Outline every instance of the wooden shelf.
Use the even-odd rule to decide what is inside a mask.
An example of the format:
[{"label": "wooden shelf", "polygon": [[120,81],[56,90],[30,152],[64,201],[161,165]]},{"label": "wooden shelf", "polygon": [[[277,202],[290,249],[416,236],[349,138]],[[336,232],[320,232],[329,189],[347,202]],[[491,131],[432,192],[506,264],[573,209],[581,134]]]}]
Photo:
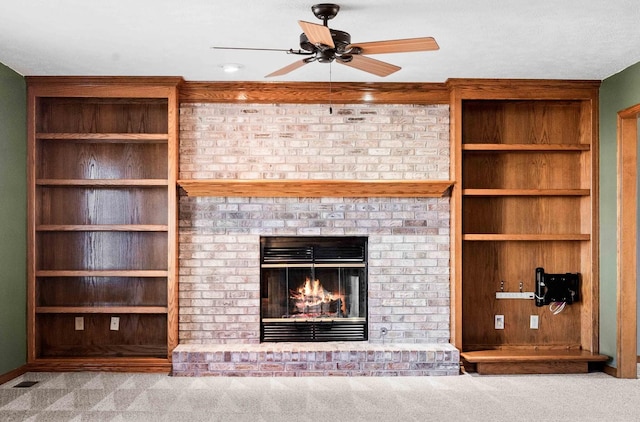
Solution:
[{"label": "wooden shelf", "polygon": [[204,180],[192,180],[179,180],[178,184],[187,192],[188,196],[253,197],[441,197],[447,195],[453,181],[430,180],[426,181],[416,180],[376,180],[364,181],[342,180],[238,180],[234,179]]},{"label": "wooden shelf", "polygon": [[130,133],[37,133],[35,138],[42,140],[82,141],[84,142],[91,141],[97,141],[101,143],[168,143],[168,134]]},{"label": "wooden shelf", "polygon": [[591,237],[589,234],[463,234],[462,238],[465,241],[589,241]]},{"label": "wooden shelf", "polygon": [[165,179],[36,179],[36,185],[43,186],[94,187],[153,187],[155,186],[164,187],[168,186],[168,181]]},{"label": "wooden shelf", "polygon": [[36,277],[168,277],[168,271],[162,270],[38,270],[36,273]]},{"label": "wooden shelf", "polygon": [[465,196],[590,196],[590,189],[463,189],[462,194]]},{"label": "wooden shelf", "polygon": [[463,151],[497,152],[573,152],[590,151],[590,144],[484,144],[464,143],[462,146]]},{"label": "wooden shelf", "polygon": [[105,231],[138,232],[164,232],[168,231],[168,225],[38,225],[36,227],[36,231],[48,231],[52,232],[59,231],[77,231],[81,232],[86,231]]},{"label": "wooden shelf", "polygon": [[168,307],[152,306],[79,306],[40,306],[36,308],[36,313],[43,314],[47,313],[50,314],[167,314]]},{"label": "wooden shelf", "polygon": [[481,362],[504,361],[529,361],[539,359],[568,360],[597,361],[604,361],[609,360],[607,356],[602,355],[583,350],[571,350],[541,349],[530,348],[526,349],[506,349],[484,350],[462,352],[461,355],[470,362],[477,363]]}]

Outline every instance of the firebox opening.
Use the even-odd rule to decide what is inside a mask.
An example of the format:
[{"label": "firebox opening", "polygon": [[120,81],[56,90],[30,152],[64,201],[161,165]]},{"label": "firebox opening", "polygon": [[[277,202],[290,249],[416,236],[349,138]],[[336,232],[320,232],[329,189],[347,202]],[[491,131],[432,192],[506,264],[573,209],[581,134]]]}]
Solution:
[{"label": "firebox opening", "polygon": [[261,342],[292,341],[358,341],[367,340],[367,237],[310,237],[301,236],[297,237],[261,237]]}]

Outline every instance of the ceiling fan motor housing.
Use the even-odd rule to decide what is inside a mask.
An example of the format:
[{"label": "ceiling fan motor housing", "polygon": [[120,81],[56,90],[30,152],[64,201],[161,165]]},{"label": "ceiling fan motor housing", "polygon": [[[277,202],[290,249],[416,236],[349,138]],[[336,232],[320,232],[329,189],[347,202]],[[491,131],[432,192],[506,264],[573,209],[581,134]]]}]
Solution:
[{"label": "ceiling fan motor housing", "polygon": [[[330,29],[331,35],[335,48],[317,46],[310,42],[306,34],[302,33],[300,36],[300,48],[313,53],[320,52],[324,53],[318,55],[318,61],[323,62],[332,61],[335,55],[340,55],[346,52],[351,42],[351,37],[349,33],[340,30]],[[331,57],[331,59],[327,61],[323,60],[321,56]]]}]

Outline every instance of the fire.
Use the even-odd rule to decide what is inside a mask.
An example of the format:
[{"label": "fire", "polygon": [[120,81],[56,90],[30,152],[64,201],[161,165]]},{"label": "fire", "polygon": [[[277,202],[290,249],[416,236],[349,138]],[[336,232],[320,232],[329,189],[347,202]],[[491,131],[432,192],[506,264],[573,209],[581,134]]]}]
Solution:
[{"label": "fire", "polygon": [[298,289],[299,293],[304,295],[305,298],[310,301],[316,301],[327,302],[334,299],[332,294],[328,291],[321,285],[319,280],[315,280],[311,283],[310,279],[306,278],[304,286]]},{"label": "fire", "polygon": [[308,316],[336,315],[342,313],[342,305],[343,301],[341,297],[335,295],[323,287],[318,279],[312,281],[307,277],[304,284],[299,289],[290,291],[290,296],[294,301],[296,312]]}]

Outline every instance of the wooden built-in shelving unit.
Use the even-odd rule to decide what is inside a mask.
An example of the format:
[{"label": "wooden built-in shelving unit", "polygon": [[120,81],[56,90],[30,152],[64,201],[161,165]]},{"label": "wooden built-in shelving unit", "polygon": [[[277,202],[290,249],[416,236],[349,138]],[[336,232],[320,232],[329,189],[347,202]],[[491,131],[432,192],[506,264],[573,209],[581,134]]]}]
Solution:
[{"label": "wooden built-in shelving unit", "polygon": [[[507,87],[504,81],[452,81],[452,138],[454,145],[454,169],[456,184],[452,195],[453,215],[452,341],[460,349],[466,367],[485,373],[554,372],[586,371],[589,362],[602,362],[607,358],[598,354],[597,167],[597,82],[553,82],[515,81]],[[536,267],[543,267],[547,273],[579,273],[581,278],[581,301],[567,306],[562,313],[555,315],[545,307],[536,307],[533,300],[496,299],[496,291],[520,291],[534,292]],[[504,315],[505,329],[494,328],[494,315]],[[528,324],[531,314],[539,317],[539,329],[531,329]]]},{"label": "wooden built-in shelving unit", "polygon": [[[29,109],[28,135],[29,149],[28,366],[33,369],[90,369],[170,371],[171,350],[177,345],[177,229],[176,189],[178,138],[178,78],[27,78]],[[97,366],[95,361],[100,359],[103,367]]]}]

